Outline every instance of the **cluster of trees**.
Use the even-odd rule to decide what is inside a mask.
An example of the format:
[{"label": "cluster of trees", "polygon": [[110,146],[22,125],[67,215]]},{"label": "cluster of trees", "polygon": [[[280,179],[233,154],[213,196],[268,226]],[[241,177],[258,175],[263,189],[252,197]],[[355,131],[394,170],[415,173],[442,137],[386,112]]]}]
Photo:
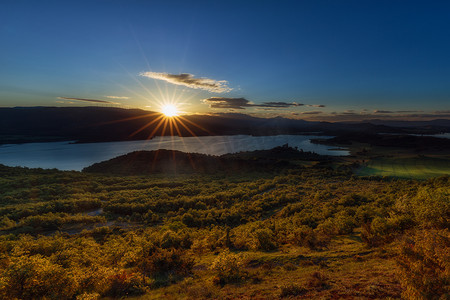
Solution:
[{"label": "cluster of trees", "polygon": [[[449,176],[422,181],[356,177],[343,170],[333,170],[321,167],[292,169],[286,172],[264,173],[248,173],[225,177],[220,175],[170,176],[161,175],[145,176],[118,176],[7,167],[2,166],[0,182],[0,295],[4,298],[35,298],[46,297],[52,299],[107,296],[114,297],[145,294],[157,287],[171,285],[196,272],[193,268],[196,257],[220,253],[212,263],[209,271],[219,285],[258,279],[245,270],[245,252],[279,251],[287,246],[304,247],[313,251],[325,250],[336,236],[358,233],[368,248],[378,248],[396,244],[394,255],[400,268],[399,281],[404,285],[404,296],[429,298],[447,293],[449,234],[447,227],[450,217]],[[305,292],[302,287],[290,286],[283,290],[286,295],[299,295]],[[322,280],[320,274],[310,280]]]}]

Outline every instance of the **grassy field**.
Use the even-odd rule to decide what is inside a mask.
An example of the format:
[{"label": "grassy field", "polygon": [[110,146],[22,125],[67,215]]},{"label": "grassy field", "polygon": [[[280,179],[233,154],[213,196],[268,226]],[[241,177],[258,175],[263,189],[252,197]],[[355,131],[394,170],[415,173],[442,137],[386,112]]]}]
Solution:
[{"label": "grassy field", "polygon": [[424,156],[420,157],[416,157],[394,158],[386,157],[374,159],[368,162],[356,172],[361,176],[389,176],[402,178],[423,179],[434,177],[442,176],[450,174],[450,159],[442,158],[426,157]]}]

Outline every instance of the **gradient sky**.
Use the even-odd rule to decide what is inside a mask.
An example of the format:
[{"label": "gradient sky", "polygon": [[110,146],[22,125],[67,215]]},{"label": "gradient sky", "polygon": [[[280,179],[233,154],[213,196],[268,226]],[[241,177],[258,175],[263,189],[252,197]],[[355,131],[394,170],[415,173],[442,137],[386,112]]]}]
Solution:
[{"label": "gradient sky", "polygon": [[235,112],[266,116],[277,116],[322,120],[386,118],[450,118],[450,1],[319,1],[112,1],[39,1],[3,0],[0,12],[0,106],[67,106],[102,105],[159,110],[161,103],[176,102],[180,110],[186,113]]}]

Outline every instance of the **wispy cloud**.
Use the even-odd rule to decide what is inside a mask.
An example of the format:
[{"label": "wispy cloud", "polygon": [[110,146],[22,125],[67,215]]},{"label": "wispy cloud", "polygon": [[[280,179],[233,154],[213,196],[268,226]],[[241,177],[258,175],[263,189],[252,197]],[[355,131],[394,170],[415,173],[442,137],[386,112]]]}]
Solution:
[{"label": "wispy cloud", "polygon": [[325,107],[325,105],[319,104],[320,105],[314,104],[312,105],[310,104],[306,106],[310,107],[314,107],[321,108]]},{"label": "wispy cloud", "polygon": [[65,100],[71,100],[87,102],[99,103],[112,104],[119,104],[114,102],[104,100],[94,99],[79,98],[65,97],[57,97],[58,99]]},{"label": "wispy cloud", "polygon": [[231,109],[245,109],[250,107],[263,108],[268,108],[272,109],[294,107],[303,106],[304,104],[293,102],[264,102],[260,104],[255,104],[244,98],[237,98],[215,97],[209,97],[211,98],[204,99],[203,102],[210,105],[210,108]]},{"label": "wispy cloud", "polygon": [[165,81],[176,85],[180,85],[195,89],[200,89],[216,93],[223,93],[228,92],[233,89],[228,86],[228,82],[224,80],[217,80],[206,78],[195,78],[194,75],[186,73],[176,74],[171,74],[160,72],[143,72],[139,75],[146,77]]},{"label": "wispy cloud", "polygon": [[108,95],[110,96],[105,96],[106,98],[113,99],[121,99],[125,100],[130,99],[130,97],[122,96],[112,96]]}]

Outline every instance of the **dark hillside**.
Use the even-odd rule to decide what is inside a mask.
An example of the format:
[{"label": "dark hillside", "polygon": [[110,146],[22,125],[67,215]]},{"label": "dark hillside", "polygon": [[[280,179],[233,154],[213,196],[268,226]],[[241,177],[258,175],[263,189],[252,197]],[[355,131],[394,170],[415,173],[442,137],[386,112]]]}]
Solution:
[{"label": "dark hillside", "polygon": [[313,142],[326,144],[329,145],[349,145],[353,142],[366,143],[374,146],[407,148],[421,150],[425,149],[450,150],[450,139],[427,136],[401,135],[388,135],[372,134],[352,133],[350,134],[344,134],[325,140],[312,140]]},{"label": "dark hillside", "polygon": [[249,152],[244,152],[219,156],[208,155],[195,153],[186,153],[174,150],[138,151],[130,153],[102,162],[94,164],[84,169],[83,172],[94,173],[105,173],[126,175],[135,175],[161,173],[210,173],[222,172],[235,173],[253,171],[272,171],[284,168],[294,168],[296,165],[290,162],[294,160],[323,161],[329,160],[329,157],[320,155],[310,152],[305,152],[286,146],[278,147],[268,150],[264,150]]}]

